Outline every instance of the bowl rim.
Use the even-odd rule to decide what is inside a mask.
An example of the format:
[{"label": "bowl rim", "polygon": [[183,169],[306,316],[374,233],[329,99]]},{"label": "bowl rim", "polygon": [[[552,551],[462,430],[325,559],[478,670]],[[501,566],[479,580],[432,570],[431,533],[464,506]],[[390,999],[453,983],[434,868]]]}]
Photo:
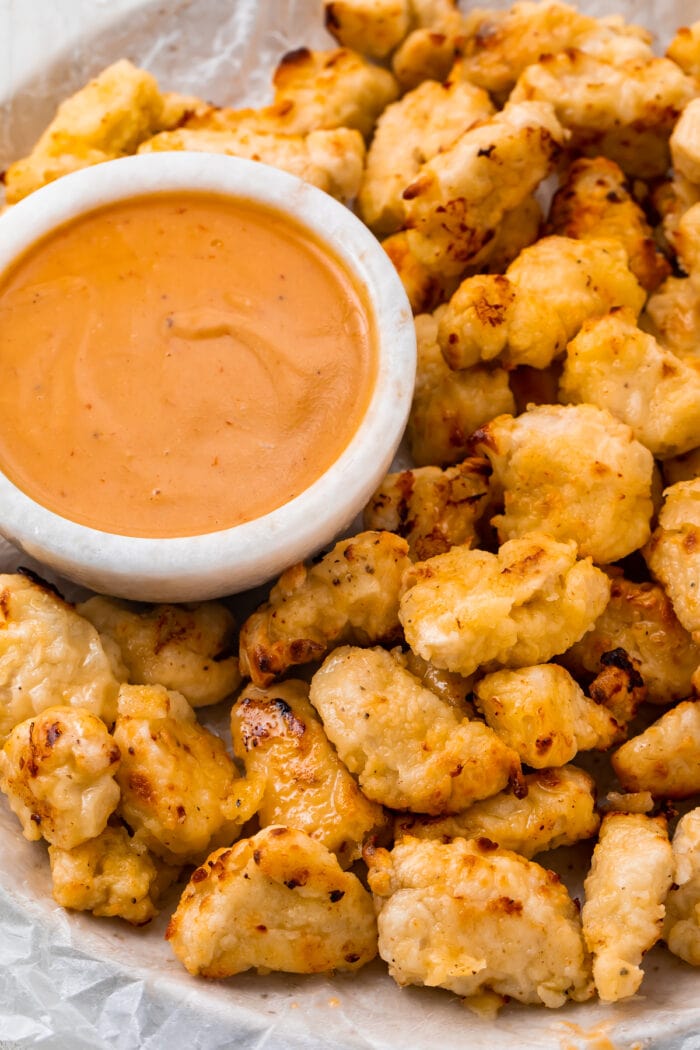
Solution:
[{"label": "bowl rim", "polygon": [[246,199],[277,211],[308,232],[343,264],[366,293],[365,299],[376,334],[376,375],[364,416],[346,448],[324,473],[294,499],[258,518],[220,531],[182,537],[137,537],[103,531],[60,516],[28,496],[0,470],[0,533],[30,556],[80,584],[122,597],[150,600],[197,600],[241,591],[265,582],[288,566],[316,552],[350,525],[389,467],[404,430],[412,399],[416,362],[416,340],[411,307],[397,273],[377,239],[352,211],[319,189],[286,172],[255,161],[220,154],[163,151],[116,159],[71,173],[35,191],[0,216],[0,276],[33,244],[62,224],[108,204],[135,197],[178,191],[203,192]]}]

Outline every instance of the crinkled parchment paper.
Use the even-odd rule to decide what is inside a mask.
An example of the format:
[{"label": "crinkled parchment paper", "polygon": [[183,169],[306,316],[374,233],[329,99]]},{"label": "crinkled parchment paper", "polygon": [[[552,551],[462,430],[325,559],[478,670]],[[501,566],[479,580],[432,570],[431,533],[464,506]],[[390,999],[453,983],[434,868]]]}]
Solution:
[{"label": "crinkled parchment paper", "polygon": [[[52,903],[46,847],[25,841],[3,798],[0,813],[0,1049],[38,1047],[59,1050],[162,1050],[238,1048],[286,1050],[381,1050],[385,1048],[497,1050],[532,1048],[567,1050],[700,1050],[700,976],[659,949],[647,956],[644,995],[612,1007],[573,1004],[559,1011],[509,1006],[494,1021],[474,1017],[449,993],[437,990],[397,988],[379,961],[353,977],[331,978],[245,975],[222,982],[197,981],[186,974],[162,938],[168,911],[146,929],[65,912]],[[258,104],[268,101],[270,72],[282,52],[299,45],[328,46],[316,0],[0,0],[0,167],[27,150],[53,114],[55,104],[106,65],[124,55],[156,73],[163,88],[202,95],[216,102]],[[583,0],[580,7],[594,14],[619,13],[656,30],[662,46],[676,27],[700,16],[700,3]],[[544,860],[567,876],[573,863],[571,853],[560,851]],[[21,559],[0,540],[0,569],[15,569]]]}]

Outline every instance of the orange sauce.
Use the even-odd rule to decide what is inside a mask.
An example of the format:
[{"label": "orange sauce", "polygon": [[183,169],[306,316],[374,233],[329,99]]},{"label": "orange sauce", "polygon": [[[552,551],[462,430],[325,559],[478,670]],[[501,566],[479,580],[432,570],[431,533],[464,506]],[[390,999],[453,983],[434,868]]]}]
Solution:
[{"label": "orange sauce", "polygon": [[109,532],[135,536],[172,537],[216,531],[255,518],[293,499],[337,459],[352,437],[367,406],[376,366],[373,324],[363,296],[342,264],[281,213],[242,201],[198,193],[165,193],[109,205],[70,222],[37,243],[0,278],[0,467],[14,483],[41,504],[67,518]]}]

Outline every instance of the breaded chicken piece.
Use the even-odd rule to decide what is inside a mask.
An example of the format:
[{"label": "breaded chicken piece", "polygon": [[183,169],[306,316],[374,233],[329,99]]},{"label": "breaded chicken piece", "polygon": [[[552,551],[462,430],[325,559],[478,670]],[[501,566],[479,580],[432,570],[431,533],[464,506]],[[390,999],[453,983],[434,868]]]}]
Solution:
[{"label": "breaded chicken piece", "polygon": [[504,97],[512,88],[522,71],[545,55],[554,54],[561,50],[577,46],[582,38],[597,28],[596,20],[578,11],[572,6],[552,0],[541,2],[522,1],[516,3],[508,10],[475,9],[467,15],[464,38],[460,45],[461,73],[466,79],[492,93]]},{"label": "breaded chicken piece", "polygon": [[454,838],[475,839],[485,838],[530,859],[537,853],[576,843],[596,835],[600,821],[595,811],[595,782],[589,774],[573,765],[566,765],[560,768],[546,769],[524,776],[523,781],[527,793],[521,798],[509,788],[487,799],[475,803],[462,813],[446,817],[403,815],[395,819],[395,833],[397,840],[405,836],[446,842]]},{"label": "breaded chicken piece", "polygon": [[520,104],[529,101],[550,102],[561,124],[571,132],[571,147],[587,156],[606,156],[613,160],[629,175],[641,178],[664,176],[670,163],[669,138],[675,123],[685,106],[698,92],[697,83],[669,59],[649,55],[612,62],[574,48],[545,58],[523,70],[510,97],[510,102]]},{"label": "breaded chicken piece", "polygon": [[700,359],[700,269],[686,277],[669,277],[649,299],[640,320],[640,325],[654,336],[660,344],[688,363]]},{"label": "breaded chicken piece", "polygon": [[414,984],[443,987],[476,1003],[495,996],[556,1008],[569,999],[584,1001],[592,995],[592,979],[577,909],[557,875],[485,838],[444,843],[406,837],[389,852],[382,848],[367,854],[369,880],[378,914],[379,954],[389,964],[389,973],[399,985]]},{"label": "breaded chicken piece", "polygon": [[169,866],[150,855],[144,843],[131,836],[123,826],[107,826],[100,835],[70,849],[65,849],[53,844],[49,848],[53,898],[62,907],[80,911],[88,911],[99,917],[119,917],[136,926],[144,925],[157,915],[160,896],[177,876],[178,868]]},{"label": "breaded chicken piece", "polygon": [[604,157],[578,158],[569,168],[563,183],[555,195],[551,205],[548,221],[548,232],[576,239],[618,239],[627,253],[629,267],[645,291],[655,290],[671,272],[670,264],[656,246],[651,228],[642,209],[631,194],[624,173],[615,162]]},{"label": "breaded chicken piece", "polygon": [[415,88],[422,82],[429,79],[443,82],[449,74],[459,53],[465,30],[465,16],[457,9],[457,0],[410,0],[414,26],[395,51],[392,60],[392,68],[403,92]]},{"label": "breaded chicken piece", "polygon": [[679,174],[694,185],[700,184],[700,98],[695,98],[688,102],[679,117],[673,129],[669,142],[674,173]]},{"label": "breaded chicken piece", "polygon": [[467,677],[479,667],[492,670],[498,666],[515,667],[539,664],[566,650],[592,627],[609,601],[610,580],[587,559],[577,560],[576,543],[560,543],[543,534],[531,533],[505,543],[497,554],[460,547],[413,566],[406,574],[400,608],[400,618],[410,647],[425,659]]},{"label": "breaded chicken piece", "polygon": [[410,248],[408,231],[402,230],[386,238],[381,242],[382,246],[395,268],[408,298],[413,313],[418,315],[431,312],[447,300],[455,290],[459,283],[459,276],[439,274],[431,271],[421,262]]},{"label": "breaded chicken piece", "polygon": [[615,240],[579,240],[551,235],[524,249],[503,275],[478,275],[465,279],[451,298],[439,324],[438,341],[449,367],[460,369],[496,359],[509,369],[523,364],[543,369],[559,356],[587,319],[605,314],[614,307],[627,306],[638,316],[645,301],[645,293],[630,270],[625,249]]},{"label": "breaded chicken piece", "polygon": [[325,0],[323,5],[325,27],[341,46],[353,49],[363,54],[379,59],[384,58],[399,44],[409,31],[412,13],[410,0]]},{"label": "breaded chicken piece", "polygon": [[515,750],[523,763],[535,769],[560,766],[570,761],[580,750],[605,750],[625,737],[624,732],[609,710],[586,697],[580,687],[562,666],[554,664],[540,664],[513,670],[503,670],[487,675],[476,684],[474,692],[476,705],[492,728],[507,745]]},{"label": "breaded chicken piece", "polygon": [[476,539],[476,525],[487,505],[491,469],[488,459],[473,457],[445,470],[429,466],[387,475],[364,510],[364,525],[370,529],[384,529],[398,534],[408,541],[410,556],[416,560],[424,560],[460,544],[473,545]]},{"label": "breaded chicken piece", "polygon": [[227,849],[217,850],[194,872],[165,933],[176,956],[191,974],[221,979],[252,968],[297,973],[358,970],[375,956],[378,939],[371,897],[354,874],[342,871],[335,856],[317,841],[297,830],[273,825]]},{"label": "breaded chicken piece", "polygon": [[74,95],[62,102],[52,122],[44,132],[28,156],[11,164],[4,175],[6,199],[9,204],[14,204],[38,188],[70,172],[98,163],[133,153],[142,141],[162,128],[163,100],[154,76],[123,59],[110,66]]},{"label": "breaded chicken piece", "polygon": [[658,518],[658,525],[643,553],[652,575],[663,586],[671,601],[674,611],[680,622],[691,634],[695,643],[700,644],[700,478],[680,483],[671,486],[664,491],[664,503]]},{"label": "breaded chicken piece", "polygon": [[376,130],[368,151],[365,171],[358,199],[358,208],[361,219],[378,235],[384,236],[396,232],[405,222],[403,191],[416,177],[422,165],[451,144],[477,121],[490,117],[495,110],[486,92],[468,83],[449,80],[444,84],[430,79],[386,108],[378,120]]},{"label": "breaded chicken piece", "polygon": [[419,314],[415,319],[417,342],[417,369],[413,400],[408,422],[407,437],[412,457],[417,466],[457,463],[468,455],[469,440],[472,433],[496,415],[515,413],[515,402],[508,381],[508,374],[503,368],[481,366],[455,371],[446,364],[437,340],[439,321],[446,307],[441,307],[433,314]]},{"label": "breaded chicken piece", "polygon": [[671,173],[671,177],[661,180],[653,186],[650,195],[650,203],[658,214],[661,220],[656,232],[662,246],[671,254],[678,254],[679,238],[678,229],[683,216],[700,201],[700,186],[691,183],[678,173]]},{"label": "breaded chicken piece", "polygon": [[334,651],[312,678],[310,700],[322,719],[326,734],[351,772],[356,774],[366,796],[392,808],[432,814],[456,813],[477,800],[497,793],[509,782],[517,782],[521,768],[516,754],[484,723],[461,718],[461,713],[424,686],[385,650],[344,647]]},{"label": "breaded chicken piece", "polygon": [[368,645],[401,641],[401,630],[398,618],[399,591],[403,574],[410,564],[407,541],[391,533],[368,531],[338,542],[324,558],[310,565],[298,564],[285,571],[271,590],[268,601],[248,618],[240,633],[240,666],[243,674],[252,678],[254,684],[265,686],[294,666],[321,659],[328,650],[345,643]]},{"label": "breaded chicken piece", "polygon": [[650,814],[654,808],[654,799],[649,791],[627,793],[610,791],[598,803],[599,809],[604,812],[638,813],[643,814]]},{"label": "breaded chicken piece", "polygon": [[246,776],[262,799],[256,811],[261,827],[279,823],[303,831],[335,854],[344,869],[361,857],[364,840],[387,823],[381,807],[365,798],[329,741],[308,699],[309,686],[303,681],[288,680],[265,689],[250,684],[242,693],[231,710],[231,731],[235,756],[244,763]]},{"label": "breaded chicken piece", "polygon": [[0,580],[0,742],[5,739],[13,727],[50,706],[68,704],[89,710],[109,724],[114,722],[119,685],[96,630],[49,586],[24,574],[1,574]]},{"label": "breaded chicken piece", "polygon": [[70,849],[100,834],[119,802],[120,794],[115,778],[120,761],[120,750],[104,723],[88,710],[70,706],[52,706],[15,727],[0,752],[0,789],[7,795],[10,806],[20,820],[24,837],[30,840],[44,839],[64,849]]},{"label": "breaded chicken piece", "polygon": [[221,739],[197,723],[194,711],[182,695],[159,686],[124,686],[119,693],[119,713],[113,734],[123,757],[117,777],[122,794],[119,813],[136,834],[155,854],[169,863],[196,863],[213,847],[234,841],[240,833],[240,827],[254,812],[246,803],[250,785],[241,781]]},{"label": "breaded chicken piece", "polygon": [[238,687],[241,680],[237,658],[234,654],[235,620],[224,604],[214,601],[188,605],[167,605],[145,606],[96,595],[77,607],[77,611],[94,625],[102,638],[107,638],[118,647],[132,684],[159,684],[182,693],[194,708],[216,703],[230,696]]},{"label": "breaded chicken piece", "polygon": [[[675,250],[679,267],[690,276],[700,271],[700,247],[698,242],[700,238],[700,203],[695,202],[679,217],[673,237],[673,246]],[[693,348],[697,357],[698,354],[697,345]],[[696,188],[700,195],[700,183]]]},{"label": "breaded chicken piece", "polygon": [[286,130],[290,133],[303,134],[320,129],[355,128],[366,138],[370,135],[378,117],[386,107],[398,97],[399,91],[395,78],[389,71],[367,61],[359,54],[347,48],[314,51],[302,47],[284,54],[273,76],[274,96],[273,104],[282,113]]},{"label": "breaded chicken piece", "polygon": [[358,131],[346,128],[314,131],[307,135],[233,128],[229,130],[184,127],[176,130],[163,132],[145,141],[139,148],[138,153],[165,151],[200,151],[225,154],[262,162],[286,171],[323,190],[340,201],[347,202],[354,198],[359,188],[363,169],[365,150],[362,138]]},{"label": "breaded chicken piece", "polygon": [[688,696],[691,691],[691,676],[700,663],[700,649],[679,622],[663,589],[653,582],[636,583],[621,576],[612,579],[610,601],[592,629],[559,660],[576,676],[596,673],[601,660],[621,648],[638,668],[646,688],[646,699],[652,703],[667,704]]},{"label": "breaded chicken piece", "polygon": [[508,416],[497,417],[475,434],[474,451],[488,456],[493,468],[493,485],[504,492],[504,512],[491,519],[502,542],[538,529],[560,541],[575,540],[582,557],[590,556],[598,564],[612,563],[638,549],[648,539],[653,508],[651,494],[653,463],[652,453],[636,440],[630,428],[603,409],[587,404],[567,406],[537,406],[515,418]]},{"label": "breaded chicken piece", "polygon": [[666,712],[642,733],[630,739],[619,748],[611,758],[616,775],[625,789],[632,792],[648,791],[656,798],[686,798],[700,791],[700,701],[683,701]]},{"label": "breaded chicken piece", "polygon": [[466,131],[455,142],[423,165],[417,177],[403,192],[410,248],[430,270],[447,274],[460,274],[490,240],[506,212],[511,211],[524,201],[551,169],[560,146],[565,142],[566,134],[554,116],[552,106],[544,103],[509,104],[502,111]]},{"label": "breaded chicken piece", "polygon": [[645,974],[639,965],[643,956],[661,937],[664,914],[664,901],[672,882],[673,858],[664,817],[651,818],[643,814],[612,813],[604,815],[590,871],[584,883],[585,901],[582,911],[583,932],[588,949],[593,956],[593,974],[597,992],[603,1002],[613,1002],[635,995]]},{"label": "breaded chicken piece", "polygon": [[588,321],[568,346],[558,397],[563,403],[597,405],[629,426],[634,435],[656,458],[663,459],[684,453],[700,445],[700,373],[657,342],[654,337],[637,327],[635,315],[630,310],[622,309]]},{"label": "breaded chicken piece", "polygon": [[689,26],[679,28],[676,34],[667,48],[666,57],[672,60],[687,74],[696,78],[700,77],[700,21],[696,21]]},{"label": "breaded chicken piece", "polygon": [[700,966],[700,806],[685,814],[678,823],[672,842],[674,866],[673,884],[666,899],[663,937],[670,951],[691,965]]}]

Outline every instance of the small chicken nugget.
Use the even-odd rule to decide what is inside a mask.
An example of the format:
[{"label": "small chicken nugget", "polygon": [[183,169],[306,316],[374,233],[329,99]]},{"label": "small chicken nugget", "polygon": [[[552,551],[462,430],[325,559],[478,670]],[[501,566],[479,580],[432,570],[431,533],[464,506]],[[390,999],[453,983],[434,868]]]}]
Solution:
[{"label": "small chicken nugget", "polygon": [[241,781],[221,739],[197,723],[194,711],[182,695],[159,686],[125,686],[119,693],[119,713],[113,734],[123,757],[117,778],[122,794],[119,812],[125,821],[151,850],[169,863],[197,863],[208,850],[224,843],[229,844],[238,837],[242,823],[250,816],[242,800],[248,785]]},{"label": "small chicken nugget", "polygon": [[631,195],[624,173],[614,161],[604,157],[578,158],[569,168],[565,180],[553,199],[548,221],[548,232],[578,239],[616,238],[623,245],[629,260],[629,267],[643,288],[648,291],[656,289],[671,272],[670,264],[656,246],[651,228],[642,209]]},{"label": "small chicken nugget", "polygon": [[0,789],[7,795],[10,806],[20,820],[25,838],[32,840],[43,838],[61,848],[70,849],[100,834],[119,802],[120,794],[115,778],[120,761],[120,750],[104,723],[88,710],[70,706],[52,706],[16,726],[0,751]]},{"label": "small chicken nugget", "polygon": [[[496,359],[509,369],[523,364],[544,369],[559,356],[587,319],[605,314],[614,307],[627,306],[637,316],[644,305],[645,293],[630,270],[624,247],[616,240],[579,240],[551,235],[524,249],[503,275],[479,275],[467,278],[452,296],[439,324],[438,341],[448,364],[457,369]],[[552,272],[557,272],[557,282],[552,282]]]},{"label": "small chicken nugget", "polygon": [[676,123],[670,138],[670,148],[674,172],[679,174],[695,185],[700,184],[700,97],[688,102]]},{"label": "small chicken nugget", "polygon": [[621,648],[638,668],[646,688],[646,699],[653,703],[667,704],[688,696],[691,691],[691,676],[700,663],[700,649],[677,619],[670,601],[662,588],[653,582],[636,583],[623,577],[612,578],[610,601],[593,628],[559,660],[575,675],[597,672],[601,659]]},{"label": "small chicken nugget", "polygon": [[149,853],[144,843],[130,836],[124,826],[107,827],[100,835],[68,850],[52,844],[49,848],[53,898],[62,907],[80,911],[89,911],[97,917],[119,917],[138,927],[148,922],[158,914],[158,904],[160,896],[177,875],[179,869],[167,866]]},{"label": "small chicken nugget", "polygon": [[288,131],[302,134],[321,129],[348,128],[357,129],[365,138],[370,135],[377,119],[387,105],[398,97],[399,91],[395,78],[389,71],[367,61],[359,54],[347,48],[315,51],[302,47],[284,54],[273,76],[274,104],[279,110],[288,109],[285,121]]},{"label": "small chicken nugget", "polygon": [[552,106],[544,103],[526,103],[515,105],[509,104],[501,111],[464,132],[455,142],[423,165],[417,177],[403,192],[410,248],[428,269],[448,275],[461,273],[493,236],[504,215],[522,203],[550,171],[559,148],[565,141],[565,133],[554,116]]},{"label": "small chicken nugget", "polygon": [[603,565],[614,562],[640,548],[651,533],[653,458],[648,449],[635,439],[630,427],[613,417],[608,411],[589,404],[562,406],[537,405],[518,417],[499,416],[475,433],[474,452],[488,456],[493,468],[492,485],[504,492],[504,511],[491,520],[502,542],[538,530],[562,542],[575,540],[581,555]]},{"label": "small chicken nugget", "polygon": [[691,965],[700,966],[700,808],[695,808],[683,816],[678,823],[672,842],[674,865],[673,884],[666,899],[663,936],[670,951]]},{"label": "small chicken nugget", "polygon": [[405,37],[411,25],[411,0],[325,0],[323,5],[325,27],[341,45],[374,58],[385,58]]},{"label": "small chicken nugget", "polygon": [[669,59],[645,55],[613,62],[574,48],[544,58],[527,67],[520,76],[509,100],[511,104],[538,101],[552,104],[558,121],[571,132],[571,147],[587,156],[604,155],[615,161],[627,174],[644,179],[665,175],[670,163],[669,139],[675,123],[688,102],[697,95],[697,84]]},{"label": "small chicken nugget", "polygon": [[415,390],[407,428],[407,435],[412,457],[417,466],[457,463],[468,455],[469,441],[472,433],[496,415],[515,413],[515,402],[509,385],[507,372],[499,367],[478,366],[453,372],[446,363],[437,340],[438,324],[445,307],[441,307],[433,314],[421,314],[415,318],[417,341],[417,369]]},{"label": "small chicken nugget", "polygon": [[446,79],[457,58],[463,37],[466,17],[457,9],[457,0],[411,0],[413,19],[416,25],[396,49],[392,59],[392,68],[403,92],[412,89],[427,80],[442,81]]},{"label": "small chicken nugget", "polygon": [[586,901],[582,910],[583,931],[587,946],[593,957],[593,975],[598,996],[605,1002],[614,1002],[632,995],[639,989],[644,976],[640,964],[642,957],[661,937],[664,914],[664,901],[673,878],[673,857],[664,817],[653,818],[637,813],[611,813],[604,816],[590,871],[584,883]]},{"label": "small chicken nugget", "polygon": [[565,669],[555,664],[541,664],[512,670],[497,671],[482,678],[475,686],[475,702],[487,722],[508,746],[518,753],[522,762],[536,769],[565,765],[581,750],[605,750],[624,737],[620,726],[608,709],[589,699]]},{"label": "small chicken nugget", "polygon": [[118,647],[132,684],[159,684],[183,694],[193,708],[217,703],[234,693],[241,681],[237,658],[233,653],[235,620],[225,606],[217,602],[207,602],[190,605],[167,605],[145,606],[96,595],[77,607],[77,611],[94,625],[102,638],[107,638]]},{"label": "small chicken nugget", "polygon": [[686,798],[700,791],[700,701],[683,701],[666,712],[643,732],[624,743],[612,756],[612,764],[618,778],[625,789],[631,792],[649,791],[656,798]]},{"label": "small chicken nugget", "polygon": [[420,315],[435,309],[445,302],[455,290],[459,282],[459,277],[435,273],[428,269],[417,257],[410,248],[408,232],[402,230],[382,240],[382,246],[395,268],[403,286],[414,314]]},{"label": "small chicken nugget", "polygon": [[435,814],[459,812],[474,801],[497,793],[510,781],[517,782],[521,768],[516,753],[483,723],[462,718],[461,713],[424,686],[385,650],[344,647],[333,651],[311,681],[310,700],[322,719],[326,733],[350,771],[357,775],[363,792],[371,799],[393,808]]},{"label": "small chicken nugget", "polygon": [[669,277],[649,299],[640,320],[640,326],[651,333],[661,345],[689,363],[700,358],[700,269],[686,277]]},{"label": "small chicken nugget", "polygon": [[322,658],[329,649],[348,642],[363,645],[401,641],[401,632],[398,616],[399,591],[403,574],[410,564],[407,541],[391,533],[368,531],[338,542],[326,556],[308,566],[301,564],[291,567],[280,578],[270,592],[269,600],[248,618],[240,633],[240,665],[242,673],[252,678],[255,684],[266,686],[291,667]]},{"label": "small chicken nugget", "polygon": [[505,543],[497,554],[460,547],[413,566],[406,575],[399,613],[409,645],[424,659],[466,676],[483,666],[487,671],[498,666],[517,667],[541,663],[566,650],[591,628],[609,600],[610,583],[606,575],[592,565],[591,559],[577,560],[576,542],[557,542],[542,533],[531,533]]},{"label": "small chicken nugget", "polygon": [[410,556],[417,560],[424,560],[460,544],[472,545],[476,537],[475,525],[486,508],[489,492],[490,463],[485,458],[473,457],[445,470],[429,466],[387,475],[364,510],[364,525],[370,529],[383,529],[397,533],[408,541]]},{"label": "small chicken nugget", "polygon": [[261,791],[261,801],[256,813],[261,825],[280,824],[300,830],[321,842],[337,856],[343,869],[360,858],[364,840],[387,823],[380,806],[366,798],[330,743],[316,714],[308,700],[309,686],[301,681],[288,680],[265,689],[250,685],[242,692],[231,711],[231,728],[234,753],[245,765],[246,777]]},{"label": "small chicken nugget", "polygon": [[350,201],[358,191],[364,163],[364,144],[358,131],[346,128],[316,131],[307,135],[280,133],[268,130],[233,129],[225,130],[183,127],[175,130],[162,132],[145,141],[139,148],[139,153],[166,151],[200,151],[225,154],[262,162],[293,174],[342,201]]},{"label": "small chicken nugget", "polygon": [[654,338],[637,327],[634,314],[625,308],[586,322],[568,346],[559,391],[560,400],[565,403],[591,404],[606,410],[631,428],[634,437],[660,459],[679,455],[700,445],[700,372],[682,361],[669,350],[664,349]]},{"label": "small chicken nugget", "polygon": [[676,483],[664,491],[664,503],[658,518],[658,525],[643,553],[651,573],[664,588],[672,603],[674,611],[680,622],[691,634],[695,642],[700,644],[700,477],[689,481]]},{"label": "small chicken nugget", "polygon": [[526,793],[523,798],[509,788],[487,799],[477,802],[461,813],[447,817],[399,816],[394,823],[397,840],[406,835],[416,838],[448,841],[455,838],[474,839],[486,838],[529,859],[541,852],[572,844],[596,835],[600,821],[595,809],[595,782],[589,774],[573,765],[566,765],[560,768],[550,768],[524,776],[523,783]]},{"label": "small chicken nugget", "polygon": [[358,199],[359,216],[379,235],[385,236],[395,232],[402,226],[405,216],[405,203],[402,196],[404,190],[417,176],[422,165],[448,146],[477,121],[492,116],[494,108],[487,94],[479,88],[463,82],[449,81],[441,83],[430,79],[386,108],[380,117],[368,152],[364,176]]},{"label": "small chicken nugget", "polygon": [[11,164],[4,175],[6,201],[13,205],[38,188],[70,172],[98,163],[133,153],[141,142],[162,127],[163,100],[153,76],[123,59],[110,66],[74,95],[61,103],[53,120],[37,142],[29,156]]},{"label": "small chicken nugget", "polygon": [[110,724],[114,721],[119,685],[96,630],[48,585],[25,574],[2,574],[0,580],[0,742],[5,739],[14,726],[50,706],[68,704],[87,709]]},{"label": "small chicken nugget", "polygon": [[366,851],[370,882],[378,913],[379,955],[388,962],[390,974],[399,985],[415,984],[447,988],[463,998],[478,1000],[486,993],[554,1008],[562,1006],[566,1000],[585,1001],[593,994],[590,967],[576,907],[556,874],[484,838],[472,840],[458,838],[448,844],[406,837],[391,850]]},{"label": "small chicken nugget", "polygon": [[666,57],[672,60],[687,74],[700,79],[700,20],[688,26],[679,28],[666,51]]},{"label": "small chicken nugget", "polygon": [[297,973],[358,970],[376,955],[377,933],[371,896],[354,875],[341,869],[335,856],[320,843],[300,831],[272,825],[231,848],[215,851],[202,866],[195,870],[165,933],[176,956],[191,974],[222,979],[252,968]]}]

